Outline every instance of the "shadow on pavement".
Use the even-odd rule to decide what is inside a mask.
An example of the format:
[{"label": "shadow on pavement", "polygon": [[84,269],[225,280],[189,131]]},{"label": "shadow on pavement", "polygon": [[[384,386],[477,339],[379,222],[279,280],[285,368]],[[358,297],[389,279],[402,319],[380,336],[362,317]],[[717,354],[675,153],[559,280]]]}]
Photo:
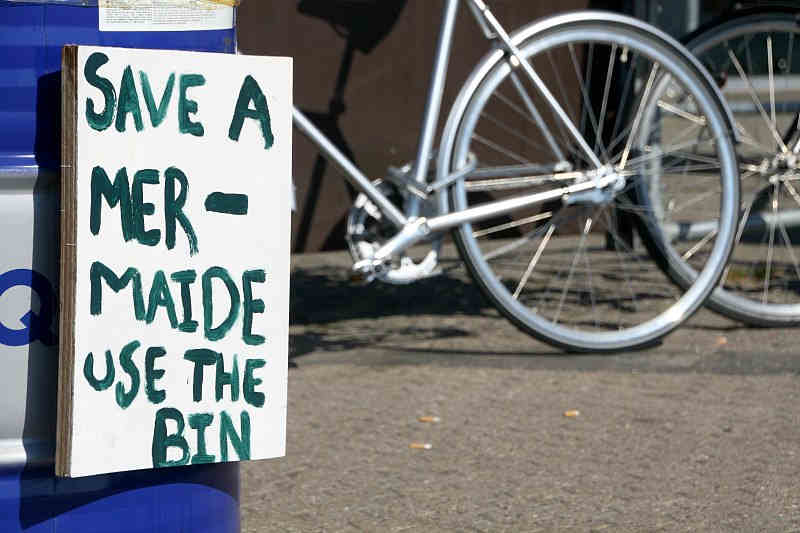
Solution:
[{"label": "shadow on pavement", "polygon": [[294,268],[291,275],[290,312],[290,324],[323,324],[358,319],[380,318],[398,315],[483,315],[494,310],[470,282],[449,275],[441,275],[407,285],[395,285],[379,282],[363,285],[351,282],[348,278],[349,269],[326,265],[310,268]]},{"label": "shadow on pavement", "polygon": [[800,374],[800,359],[793,348],[796,330],[747,328],[703,310],[663,340],[662,344],[641,351],[607,354],[568,354],[548,346],[517,330],[490,305],[462,271],[453,268],[445,274],[409,285],[391,285],[377,282],[364,286],[351,283],[346,265],[330,264],[295,266],[292,272],[290,314],[290,364],[296,367],[301,357],[304,364],[350,364],[377,367],[424,364],[442,366],[596,371],[678,373],[704,373],[742,375]]}]

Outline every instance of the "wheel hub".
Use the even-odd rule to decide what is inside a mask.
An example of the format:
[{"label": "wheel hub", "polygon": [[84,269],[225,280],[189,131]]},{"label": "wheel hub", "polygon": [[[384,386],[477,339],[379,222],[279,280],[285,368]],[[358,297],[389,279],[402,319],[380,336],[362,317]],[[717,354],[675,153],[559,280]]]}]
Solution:
[{"label": "wheel hub", "polygon": [[797,154],[791,153],[778,153],[771,159],[767,157],[763,159],[759,167],[760,172],[769,183],[773,184],[796,179],[800,170],[800,158]]},{"label": "wheel hub", "polygon": [[596,184],[595,188],[575,193],[569,194],[565,200],[565,205],[572,205],[579,204],[600,206],[610,204],[618,192],[625,188],[627,181],[624,175],[620,174],[615,168],[609,165],[606,165],[594,171],[587,172],[575,182],[580,183],[592,181]]}]

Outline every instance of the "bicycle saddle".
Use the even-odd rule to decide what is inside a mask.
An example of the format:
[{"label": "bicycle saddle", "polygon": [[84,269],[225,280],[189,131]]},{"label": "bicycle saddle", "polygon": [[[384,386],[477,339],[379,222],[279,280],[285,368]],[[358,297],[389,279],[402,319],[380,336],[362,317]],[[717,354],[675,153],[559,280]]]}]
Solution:
[{"label": "bicycle saddle", "polygon": [[366,54],[372,51],[378,43],[386,37],[393,27],[407,0],[300,0],[297,11],[305,15],[321,18],[331,23],[335,29],[350,39],[355,47]]}]

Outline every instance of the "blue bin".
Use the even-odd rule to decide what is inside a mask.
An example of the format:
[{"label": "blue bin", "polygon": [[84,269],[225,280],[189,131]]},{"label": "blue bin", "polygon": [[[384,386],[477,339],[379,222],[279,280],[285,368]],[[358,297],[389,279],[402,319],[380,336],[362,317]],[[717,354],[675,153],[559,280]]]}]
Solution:
[{"label": "blue bin", "polygon": [[35,2],[0,0],[0,214],[0,237],[3,246],[0,261],[0,385],[0,532],[196,532],[229,533],[239,531],[239,469],[236,463],[140,471],[75,479],[55,478],[53,464],[56,410],[57,354],[58,203],[61,48],[65,43],[220,52],[235,52],[235,30],[160,32],[99,32],[97,0],[55,0]]}]

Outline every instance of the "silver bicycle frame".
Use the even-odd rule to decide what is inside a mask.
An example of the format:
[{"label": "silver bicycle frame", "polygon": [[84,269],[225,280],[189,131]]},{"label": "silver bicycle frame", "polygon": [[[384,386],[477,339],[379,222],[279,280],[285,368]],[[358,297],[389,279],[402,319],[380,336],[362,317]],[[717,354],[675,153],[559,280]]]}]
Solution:
[{"label": "silver bicycle frame", "polygon": [[[468,174],[471,168],[461,169],[434,183],[426,184],[430,161],[433,151],[433,141],[439,117],[459,0],[446,0],[427,100],[422,122],[417,152],[409,187],[416,194],[410,198],[406,215],[390,202],[353,163],[297,108],[293,108],[293,119],[295,124],[345,176],[354,186],[368,197],[400,232],[376,253],[376,260],[384,259],[409,247],[432,231],[445,231],[464,223],[477,221],[577,192],[608,185],[611,181],[603,179],[585,182],[540,193],[525,195],[517,198],[492,202],[477,207],[424,219],[418,219],[420,195],[430,194]],[[602,163],[557,100],[527,61],[520,55],[520,51],[482,0],[462,0],[466,2],[488,39],[498,39],[509,57],[508,61],[514,69],[521,68],[592,164],[600,170]],[[531,102],[525,104],[556,155],[563,157],[551,134]]]}]

